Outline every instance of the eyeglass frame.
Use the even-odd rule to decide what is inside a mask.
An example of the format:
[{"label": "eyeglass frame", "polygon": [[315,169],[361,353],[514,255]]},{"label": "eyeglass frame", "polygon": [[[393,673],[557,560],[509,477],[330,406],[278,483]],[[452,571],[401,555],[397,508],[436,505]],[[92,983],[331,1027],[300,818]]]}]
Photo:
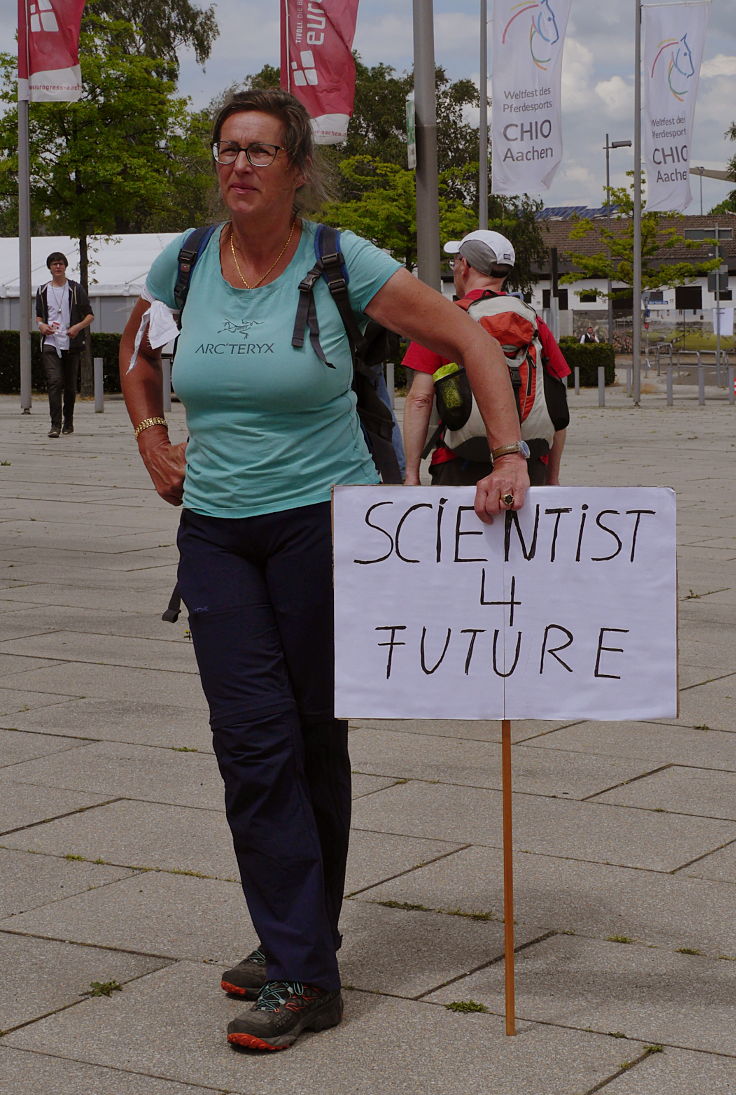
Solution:
[{"label": "eyeglass frame", "polygon": [[[241,152],[245,154],[246,158],[251,166],[258,168],[262,168],[270,166],[274,163],[279,151],[287,151],[285,147],[276,145],[269,142],[256,141],[252,142],[247,146],[239,146],[233,141],[227,141],[217,140],[212,143],[211,150],[214,161],[221,166],[234,166]],[[253,161],[250,154],[250,150],[254,145],[260,147],[274,150],[272,158],[268,163],[262,164],[258,164]],[[224,162],[218,159],[219,148],[220,144],[229,144],[231,147],[231,151],[237,150],[233,159],[231,162]]]}]

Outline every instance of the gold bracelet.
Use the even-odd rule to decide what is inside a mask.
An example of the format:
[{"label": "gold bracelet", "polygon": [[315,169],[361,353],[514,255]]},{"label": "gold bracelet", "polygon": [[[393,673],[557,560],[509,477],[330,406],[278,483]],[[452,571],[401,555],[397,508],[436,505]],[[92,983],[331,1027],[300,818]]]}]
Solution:
[{"label": "gold bracelet", "polygon": [[160,425],[167,427],[167,422],[165,418],[161,417],[151,417],[143,420],[134,428],[134,438],[137,440],[141,432],[153,426]]}]

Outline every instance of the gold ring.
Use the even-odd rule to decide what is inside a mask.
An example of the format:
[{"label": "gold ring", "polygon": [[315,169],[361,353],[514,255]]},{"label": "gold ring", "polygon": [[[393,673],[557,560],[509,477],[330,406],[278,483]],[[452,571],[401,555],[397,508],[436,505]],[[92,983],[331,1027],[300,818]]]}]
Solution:
[{"label": "gold ring", "polygon": [[514,495],[509,492],[502,496],[501,500],[505,506],[509,507],[513,506],[514,502]]}]

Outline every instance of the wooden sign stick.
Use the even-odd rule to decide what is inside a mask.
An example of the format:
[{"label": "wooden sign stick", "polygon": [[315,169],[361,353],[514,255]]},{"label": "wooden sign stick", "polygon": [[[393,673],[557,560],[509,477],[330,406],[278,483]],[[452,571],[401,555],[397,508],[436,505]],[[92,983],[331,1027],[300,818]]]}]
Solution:
[{"label": "wooden sign stick", "polygon": [[503,838],[503,880],[504,902],[505,1005],[506,1035],[511,1036],[516,1035],[515,1012],[514,932],[513,865],[512,810],[511,728],[511,720],[502,720],[502,790]]}]

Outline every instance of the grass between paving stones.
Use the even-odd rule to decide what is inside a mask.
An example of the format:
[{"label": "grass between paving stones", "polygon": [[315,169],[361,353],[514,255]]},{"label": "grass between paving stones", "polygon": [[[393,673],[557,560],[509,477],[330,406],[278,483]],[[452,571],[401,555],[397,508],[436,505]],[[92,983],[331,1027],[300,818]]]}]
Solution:
[{"label": "grass between paving stones", "polygon": [[443,1006],[448,1010],[461,1013],[489,1013],[489,1009],[481,1003],[471,1000],[465,1001],[454,1001]]},{"label": "grass between paving stones", "polygon": [[90,988],[79,995],[94,997],[104,996],[109,997],[116,991],[122,991],[122,985],[117,981],[112,980],[104,982],[94,981],[90,983]]},{"label": "grass between paving stones", "polygon": [[422,904],[417,904],[392,900],[375,901],[379,906],[407,911],[422,911],[461,917],[477,921],[498,921],[502,919],[490,912],[473,912],[457,908],[453,909],[445,908],[432,908]]}]

